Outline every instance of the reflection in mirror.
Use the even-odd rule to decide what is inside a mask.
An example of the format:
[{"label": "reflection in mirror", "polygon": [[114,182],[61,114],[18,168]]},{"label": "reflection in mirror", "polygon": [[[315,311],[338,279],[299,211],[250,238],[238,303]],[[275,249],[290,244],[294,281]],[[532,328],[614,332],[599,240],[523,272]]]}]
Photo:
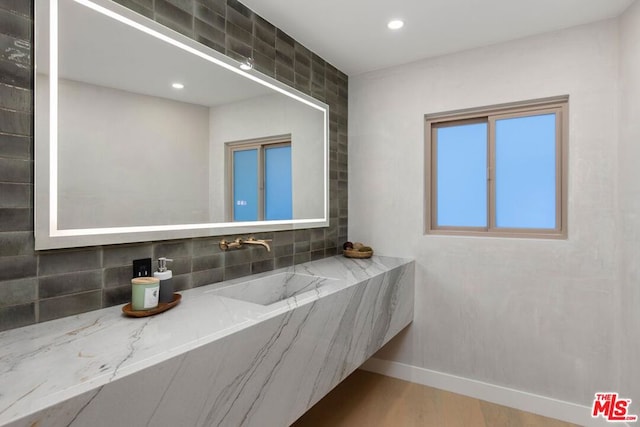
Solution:
[{"label": "reflection in mirror", "polygon": [[40,249],[260,231],[328,226],[328,106],[253,70],[241,71],[237,62],[108,0],[47,0],[36,4],[36,159],[36,247]]}]

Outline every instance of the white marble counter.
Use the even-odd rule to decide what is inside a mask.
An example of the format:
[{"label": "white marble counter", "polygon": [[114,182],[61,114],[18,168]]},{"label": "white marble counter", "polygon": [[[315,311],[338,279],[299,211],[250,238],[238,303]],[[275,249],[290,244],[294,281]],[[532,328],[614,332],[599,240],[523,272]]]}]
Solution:
[{"label": "white marble counter", "polygon": [[[61,425],[87,426],[112,425],[283,425],[293,421],[411,321],[413,314],[413,261],[377,256],[367,261],[333,257],[288,268],[185,291],[180,304],[172,310],[153,317],[131,318],[123,316],[118,306],[0,333],[0,426]],[[335,279],[314,292],[267,306],[217,296],[212,290],[285,271]],[[282,387],[292,389],[296,397],[282,408],[270,401],[283,397]],[[308,390],[301,394],[300,381],[309,381]]]}]

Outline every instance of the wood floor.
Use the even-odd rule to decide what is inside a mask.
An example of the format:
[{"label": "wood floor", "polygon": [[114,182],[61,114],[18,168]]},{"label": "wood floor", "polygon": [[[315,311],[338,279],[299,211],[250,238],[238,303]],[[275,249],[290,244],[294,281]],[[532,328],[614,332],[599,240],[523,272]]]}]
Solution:
[{"label": "wood floor", "polygon": [[295,427],[417,427],[577,427],[572,424],[544,417],[464,396],[360,370],[357,370],[292,425]]}]

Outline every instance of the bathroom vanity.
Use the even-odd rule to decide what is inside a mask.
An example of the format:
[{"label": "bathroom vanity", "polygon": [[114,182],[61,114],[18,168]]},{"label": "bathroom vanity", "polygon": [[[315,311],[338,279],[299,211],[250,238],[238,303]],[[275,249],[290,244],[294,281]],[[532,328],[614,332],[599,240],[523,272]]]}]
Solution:
[{"label": "bathroom vanity", "polygon": [[182,292],[182,302],[174,309],[153,317],[131,318],[123,316],[120,307],[113,307],[0,333],[0,426],[286,426],[293,422],[413,320],[414,264],[411,260],[375,256],[371,259],[355,260],[338,256]]}]

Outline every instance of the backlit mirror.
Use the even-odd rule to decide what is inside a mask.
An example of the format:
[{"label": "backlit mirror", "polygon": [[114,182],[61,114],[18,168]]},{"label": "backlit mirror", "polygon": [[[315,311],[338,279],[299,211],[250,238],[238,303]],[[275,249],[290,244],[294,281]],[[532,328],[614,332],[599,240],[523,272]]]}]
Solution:
[{"label": "backlit mirror", "polygon": [[43,249],[300,228],[328,226],[328,106],[252,69],[241,70],[240,63],[109,0],[49,0],[36,3],[36,117],[35,136],[36,158],[36,249]]}]

